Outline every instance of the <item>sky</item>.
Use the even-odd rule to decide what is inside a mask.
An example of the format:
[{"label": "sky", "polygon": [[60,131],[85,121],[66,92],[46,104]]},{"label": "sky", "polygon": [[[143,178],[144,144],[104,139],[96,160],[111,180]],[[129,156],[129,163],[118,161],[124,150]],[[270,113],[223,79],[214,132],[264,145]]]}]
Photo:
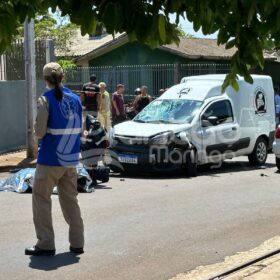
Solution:
[{"label": "sky", "polygon": [[216,39],[217,37],[217,33],[216,33],[209,35],[204,35],[201,30],[201,28],[198,32],[194,32],[192,23],[186,20],[182,20],[181,19],[180,24],[185,33],[192,35],[195,37],[200,38],[207,38]]},{"label": "sky", "polygon": [[[192,35],[195,37],[200,38],[207,38],[216,39],[217,37],[217,33],[215,33],[211,35],[207,35],[207,36],[202,33],[201,29],[197,32],[195,32],[193,28],[193,24],[186,19],[183,19],[181,16],[180,20],[180,24],[185,33]],[[171,15],[170,17],[171,21],[174,21],[175,23],[175,15]]]}]

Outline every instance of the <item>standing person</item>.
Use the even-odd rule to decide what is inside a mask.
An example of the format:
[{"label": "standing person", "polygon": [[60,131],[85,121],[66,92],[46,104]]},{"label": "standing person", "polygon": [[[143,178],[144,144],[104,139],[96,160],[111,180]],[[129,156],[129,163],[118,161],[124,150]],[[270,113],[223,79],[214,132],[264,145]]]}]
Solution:
[{"label": "standing person", "polygon": [[35,246],[31,247],[25,249],[25,254],[34,256],[47,255],[55,255],[55,249],[54,232],[52,224],[51,207],[52,203],[51,198],[54,186],[57,186],[60,205],[65,219],[69,226],[69,232],[70,252],[78,254],[83,253],[84,241],[84,228],[79,205],[77,198],[77,174],[75,166],[78,164],[80,148],[80,138],[82,123],[82,107],[79,97],[74,94],[67,88],[62,86],[63,71],[60,65],[56,63],[47,63],[43,69],[43,74],[48,90],[38,100],[38,111],[35,126],[35,134],[38,138],[42,139],[39,151],[32,193],[33,219],[38,240]]},{"label": "standing person", "polygon": [[104,128],[108,131],[111,129],[111,122],[110,103],[110,95],[106,90],[106,85],[104,82],[100,82],[102,83],[99,83],[100,90],[100,94],[98,96],[98,119]]},{"label": "standing person", "polygon": [[81,95],[81,100],[85,108],[83,114],[83,118],[85,123],[86,115],[88,114],[93,115],[91,116],[97,117],[98,107],[97,101],[98,99],[98,94],[100,93],[100,89],[98,85],[96,83],[96,75],[92,74],[90,77],[90,81],[88,83],[84,84],[82,89],[83,93]]},{"label": "standing person", "polygon": [[148,87],[146,86],[142,86],[141,89],[141,94],[137,95],[133,103],[133,106],[136,113],[137,114],[143,110],[152,100],[152,98],[149,94],[148,96]]},{"label": "standing person", "polygon": [[112,103],[111,110],[112,114],[113,126],[126,120],[125,108],[124,104],[124,100],[123,96],[124,92],[124,85],[120,84],[118,84],[117,87],[117,91],[113,93],[112,98]]},{"label": "standing person", "polygon": [[280,94],[279,89],[276,89],[275,92],[275,104],[276,120],[276,125],[278,125],[280,121]]},{"label": "standing person", "polygon": [[137,112],[136,114],[135,109],[133,105],[137,96],[141,94],[141,90],[140,88],[136,88],[134,91],[134,96],[133,100],[129,103],[129,106],[127,112],[127,117],[130,119],[132,119],[136,116]]}]

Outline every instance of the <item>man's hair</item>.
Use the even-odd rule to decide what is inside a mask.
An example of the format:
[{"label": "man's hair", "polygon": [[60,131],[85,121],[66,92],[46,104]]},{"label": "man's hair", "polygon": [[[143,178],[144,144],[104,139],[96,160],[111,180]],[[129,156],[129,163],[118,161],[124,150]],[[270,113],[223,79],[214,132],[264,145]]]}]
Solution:
[{"label": "man's hair", "polygon": [[144,85],[141,87],[141,91],[143,91],[147,93],[148,91],[148,87]]},{"label": "man's hair", "polygon": [[104,82],[100,82],[98,86],[101,87],[107,88],[106,87],[106,83]]},{"label": "man's hair", "polygon": [[118,84],[117,86],[117,90],[121,88],[124,88],[124,85],[122,84]]},{"label": "man's hair", "polygon": [[90,76],[90,80],[91,82],[95,82],[96,80],[96,75],[95,74],[91,74]]}]

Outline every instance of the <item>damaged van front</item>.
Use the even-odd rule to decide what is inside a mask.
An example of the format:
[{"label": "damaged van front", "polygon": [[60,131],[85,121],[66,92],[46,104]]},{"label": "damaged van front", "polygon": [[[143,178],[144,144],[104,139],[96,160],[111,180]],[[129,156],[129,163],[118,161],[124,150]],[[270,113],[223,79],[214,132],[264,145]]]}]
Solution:
[{"label": "damaged van front", "polygon": [[[114,127],[111,133],[111,146],[113,163],[110,167],[114,170],[125,170],[140,169],[149,171],[154,170],[158,171],[163,170],[167,171],[181,169],[184,164],[189,161],[188,157],[191,156],[187,153],[192,150],[191,135],[190,129],[192,121],[197,112],[202,107],[203,101],[184,99],[166,99],[164,98],[155,100],[141,112],[131,121],[125,122]],[[181,91],[182,87],[175,89]]]}]

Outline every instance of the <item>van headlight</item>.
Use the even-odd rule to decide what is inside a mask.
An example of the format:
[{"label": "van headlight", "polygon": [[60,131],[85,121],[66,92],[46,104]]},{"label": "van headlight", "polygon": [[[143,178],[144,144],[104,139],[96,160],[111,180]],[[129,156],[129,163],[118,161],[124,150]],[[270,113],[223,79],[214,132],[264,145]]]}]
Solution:
[{"label": "van headlight", "polygon": [[150,144],[153,145],[166,145],[170,144],[170,143],[174,137],[174,133],[170,131],[169,132],[165,132],[157,135],[152,138],[151,137]]}]

